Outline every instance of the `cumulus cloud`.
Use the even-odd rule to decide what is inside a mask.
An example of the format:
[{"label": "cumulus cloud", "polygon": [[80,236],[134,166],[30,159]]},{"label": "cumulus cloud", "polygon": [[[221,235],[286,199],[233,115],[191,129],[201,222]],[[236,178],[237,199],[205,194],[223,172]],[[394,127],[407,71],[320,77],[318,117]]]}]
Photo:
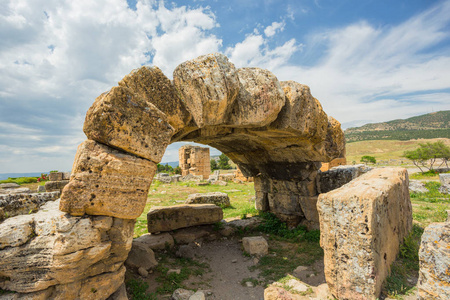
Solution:
[{"label": "cumulus cloud", "polygon": [[265,31],[264,29],[264,33],[267,37],[271,37],[274,36],[277,32],[278,31],[283,31],[284,29],[285,23],[283,22],[273,22],[270,26],[266,27]]}]

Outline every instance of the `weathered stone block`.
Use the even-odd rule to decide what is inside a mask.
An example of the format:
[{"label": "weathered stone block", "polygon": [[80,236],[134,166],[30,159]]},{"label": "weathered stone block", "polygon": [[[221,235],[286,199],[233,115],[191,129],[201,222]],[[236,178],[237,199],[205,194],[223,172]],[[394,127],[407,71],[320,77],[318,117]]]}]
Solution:
[{"label": "weathered stone block", "polygon": [[317,205],[319,213],[321,237],[321,246],[324,250],[325,276],[331,292],[337,299],[376,299],[380,294],[382,282],[388,274],[391,263],[395,260],[400,245],[412,227],[412,211],[408,188],[408,177],[405,169],[397,168],[382,168],[373,170],[352,181],[348,184],[340,188],[319,196]]},{"label": "weathered stone block", "polygon": [[61,192],[64,187],[69,183],[69,180],[62,180],[60,181],[47,181],[45,184],[45,190],[49,192],[56,191],[57,191]]},{"label": "weathered stone block", "polygon": [[240,85],[239,92],[234,105],[229,124],[238,127],[261,127],[269,124],[275,120],[285,103],[285,97],[284,92],[277,78],[269,71],[257,68],[242,68],[237,70]]},{"label": "weathered stone block", "polygon": [[207,203],[213,204],[224,207],[228,207],[232,204],[230,204],[230,200],[228,194],[220,192],[212,192],[208,193],[202,193],[190,194],[187,199],[185,203],[188,204],[209,204]]},{"label": "weathered stone block", "polygon": [[335,167],[327,171],[323,172],[319,172],[317,177],[317,189],[318,193],[326,193],[335,189],[339,188],[354,179],[372,170],[372,168],[367,166],[363,164],[357,165],[348,165]]},{"label": "weathered stone block", "polygon": [[50,172],[49,175],[49,181],[59,181],[63,180],[64,174],[63,176],[63,172]]},{"label": "weathered stone block", "polygon": [[267,254],[268,254],[268,244],[266,240],[261,236],[255,236],[253,237],[244,237],[242,240],[243,247],[245,252],[249,253],[250,255],[263,256]]},{"label": "weathered stone block", "polygon": [[280,83],[286,97],[286,101],[277,118],[270,126],[272,128],[294,131],[301,136],[309,138],[312,142],[317,143],[325,140],[326,138],[328,125],[328,118],[321,105],[318,100],[313,97],[308,86],[300,84],[294,81],[282,81]]},{"label": "weathered stone block", "polygon": [[156,166],[153,162],[123,153],[91,140],[87,140],[78,147],[73,167],[71,181],[63,190],[60,209],[73,215],[80,216],[84,214],[112,216],[127,219],[135,219],[141,214],[145,206],[149,187],[156,170]]},{"label": "weathered stone block", "polygon": [[150,233],[175,230],[176,229],[200,225],[213,224],[223,219],[223,212],[221,208],[213,204],[197,204],[189,205],[183,204],[167,207],[152,207],[147,215],[148,231]]},{"label": "weathered stone block", "polygon": [[156,261],[154,253],[152,249],[144,244],[137,242],[133,241],[132,247],[125,262],[126,265],[132,268],[138,269],[138,268],[142,267],[146,270],[154,269],[159,263]]},{"label": "weathered stone block", "polygon": [[119,82],[119,86],[130,89],[132,91],[141,98],[152,104],[167,116],[167,119],[170,125],[177,131],[186,126],[191,119],[191,116],[184,104],[175,88],[171,82],[158,67],[143,66],[143,67],[134,70],[127,75]]},{"label": "weathered stone block", "polygon": [[88,138],[113,147],[118,148],[143,158],[159,163],[174,131],[173,127],[169,124],[165,115],[152,104],[142,99],[139,95],[135,95],[131,90],[121,87],[113,87],[110,91],[99,96],[87,112],[83,130]]},{"label": "weathered stone block", "polygon": [[421,243],[419,252],[420,266],[418,284],[418,299],[450,299],[450,222],[442,223],[433,223],[426,227],[421,239]]},{"label": "weathered stone block", "polygon": [[222,125],[229,116],[233,104],[239,91],[239,79],[234,65],[228,61],[227,57],[218,53],[213,54],[204,55],[192,60],[180,64],[175,70],[173,75],[174,79],[174,84],[182,96],[197,125],[201,127],[209,125]]},{"label": "weathered stone block", "polygon": [[174,245],[174,240],[171,234],[167,233],[163,233],[159,234],[145,234],[133,240],[133,243],[140,243],[148,247],[153,250],[163,250],[167,247],[172,248]]}]

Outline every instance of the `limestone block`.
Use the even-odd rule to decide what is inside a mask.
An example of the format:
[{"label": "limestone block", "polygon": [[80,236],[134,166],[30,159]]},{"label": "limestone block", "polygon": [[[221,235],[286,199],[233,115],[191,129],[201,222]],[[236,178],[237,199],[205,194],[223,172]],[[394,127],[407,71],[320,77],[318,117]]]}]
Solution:
[{"label": "limestone block", "polygon": [[12,195],[16,194],[31,193],[31,190],[28,188],[14,188],[10,189],[0,189],[0,195],[6,195],[10,194]]},{"label": "limestone block", "polygon": [[169,124],[166,116],[152,104],[144,100],[138,95],[134,94],[131,90],[121,87],[113,87],[110,91],[99,96],[88,110],[83,129],[88,138],[113,147],[118,148],[143,158],[159,163],[174,131],[173,127]]},{"label": "limestone block", "polygon": [[167,116],[167,119],[170,125],[177,131],[186,126],[192,118],[172,83],[163,73],[159,68],[155,66],[151,67],[147,66],[142,67],[134,70],[123,78],[119,83],[119,86],[127,88],[144,100],[152,104]]},{"label": "limestone block", "polygon": [[441,187],[439,188],[439,192],[443,193],[444,194],[449,194],[450,192],[450,174],[439,174],[439,178],[441,183]]},{"label": "limestone block", "polygon": [[20,186],[19,184],[15,183],[1,183],[0,185],[0,189],[6,189],[15,188],[19,188]]},{"label": "limestone block", "polygon": [[419,180],[410,180],[409,183],[409,190],[414,193],[425,193],[430,191],[425,187],[425,183]]},{"label": "limestone block", "polygon": [[299,203],[302,211],[306,219],[309,221],[319,224],[319,217],[317,209],[317,203],[318,197],[316,196],[314,197],[299,197]]},{"label": "limestone block", "polygon": [[80,216],[84,214],[112,216],[127,219],[135,219],[141,214],[145,206],[149,187],[156,170],[156,166],[153,162],[123,153],[91,140],[87,140],[78,147],[72,171],[72,178],[70,182],[63,190],[60,209],[73,215]]},{"label": "limestone block", "polygon": [[380,293],[382,283],[388,274],[391,263],[395,260],[400,245],[412,227],[412,211],[408,188],[408,178],[406,169],[398,168],[382,168],[372,170],[338,189],[319,195],[317,206],[319,214],[321,238],[320,242],[324,252],[325,276],[331,292],[337,299],[376,299]]},{"label": "limestone block", "polygon": [[450,299],[450,222],[442,223],[433,223],[426,227],[421,239],[421,243],[419,252],[420,266],[418,284],[418,289],[419,299]]},{"label": "limestone block", "polygon": [[41,206],[47,202],[56,200],[59,196],[61,192],[53,192],[42,193],[20,194],[16,194],[0,195],[0,221],[14,216],[28,214],[31,212],[36,212],[39,208]]},{"label": "limestone block", "polygon": [[312,142],[317,143],[325,140],[326,138],[328,126],[328,118],[319,101],[312,96],[309,87],[293,81],[282,81],[280,83],[286,98],[286,102],[279,114],[277,119],[269,126],[272,128],[295,131],[301,136],[309,138]]},{"label": "limestone block", "polygon": [[218,205],[224,207],[228,207],[232,204],[230,204],[230,200],[228,194],[220,192],[212,192],[208,193],[202,193],[190,194],[187,199],[185,203],[188,204],[207,204],[209,203]]},{"label": "limestone block", "polygon": [[162,233],[158,234],[145,234],[133,240],[133,243],[140,243],[148,247],[153,250],[163,250],[167,247],[172,248],[174,245],[174,240],[172,236],[168,233]]},{"label": "limestone block", "polygon": [[169,231],[181,228],[200,225],[213,224],[223,219],[223,212],[221,208],[213,204],[195,204],[189,205],[183,204],[167,207],[152,207],[147,215],[148,231],[149,233]]},{"label": "limestone block", "polygon": [[285,103],[285,95],[277,78],[269,71],[257,68],[242,68],[237,70],[240,84],[239,92],[234,105],[229,124],[238,127],[262,127],[269,124],[275,120]]},{"label": "limestone block", "polygon": [[145,270],[149,270],[155,268],[159,263],[156,261],[154,253],[152,249],[144,244],[136,242],[133,242],[131,250],[128,255],[128,257],[124,264],[132,268],[137,269],[141,267],[145,269]]},{"label": "limestone block", "polygon": [[239,92],[239,79],[234,65],[228,61],[227,57],[218,53],[213,54],[204,55],[192,60],[180,64],[175,70],[173,74],[174,84],[182,96],[197,125],[201,127],[212,125],[222,125],[228,117],[235,99]]},{"label": "limestone block", "polygon": [[250,255],[263,256],[268,254],[268,244],[266,240],[261,236],[257,236],[253,237],[244,237],[242,240],[243,247],[245,252],[249,253]]},{"label": "limestone block", "polygon": [[63,172],[50,172],[49,175],[49,181],[59,181],[63,180],[64,175]]},{"label": "limestone block", "polygon": [[69,180],[61,180],[59,181],[47,181],[45,184],[45,190],[50,192],[54,191],[58,191],[61,192],[64,187],[69,183]]}]

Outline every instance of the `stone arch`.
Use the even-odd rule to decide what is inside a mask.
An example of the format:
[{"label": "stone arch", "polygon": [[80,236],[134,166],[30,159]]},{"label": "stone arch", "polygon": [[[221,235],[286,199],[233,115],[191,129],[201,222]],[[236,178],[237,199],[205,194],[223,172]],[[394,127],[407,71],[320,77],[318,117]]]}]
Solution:
[{"label": "stone arch", "polygon": [[321,163],[345,156],[345,141],[339,122],[326,115],[317,99],[312,96],[308,87],[293,81],[280,82],[271,72],[257,68],[236,68],[224,55],[216,53],[199,57],[181,64],[175,69],[172,82],[156,67],[142,67],[133,71],[119,82],[119,86],[99,96],[87,112],[84,131],[88,138],[78,149],[73,168],[71,181],[62,193],[60,209],[73,215],[105,215],[127,219],[135,219],[141,214],[144,207],[148,188],[155,172],[155,165],[160,162],[167,146],[172,142],[192,141],[212,146],[224,153],[237,164],[245,176],[256,177],[257,209],[265,211],[270,210],[286,220],[298,223],[302,217],[312,218],[310,208],[315,205],[317,191],[315,178]]},{"label": "stone arch", "polygon": [[88,111],[83,129],[88,139],[78,147],[69,184],[63,190],[60,201],[46,205],[36,214],[15,217],[0,224],[0,258],[9,263],[0,267],[0,288],[14,291],[39,299],[106,299],[123,284],[125,269],[123,265],[131,248],[135,219],[142,213],[156,168],[169,144],[178,141],[194,141],[215,147],[231,158],[240,168],[245,175],[254,177],[258,209],[271,211],[289,222],[297,223],[302,220],[317,224],[318,220],[316,205],[318,190],[315,176],[321,163],[345,156],[345,141],[339,122],[325,114],[319,102],[311,94],[307,86],[291,81],[281,82],[269,71],[256,68],[237,69],[223,54],[209,54],[181,64],[174,71],[173,81],[169,80],[158,67],[141,67],[123,78],[116,87],[98,97]]}]

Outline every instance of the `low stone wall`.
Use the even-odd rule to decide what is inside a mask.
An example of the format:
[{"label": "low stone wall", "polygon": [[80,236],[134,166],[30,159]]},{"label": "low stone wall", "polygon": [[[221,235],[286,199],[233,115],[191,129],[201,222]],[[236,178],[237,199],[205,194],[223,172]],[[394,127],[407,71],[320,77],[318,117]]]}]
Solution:
[{"label": "low stone wall", "polygon": [[262,176],[255,177],[255,188],[256,200],[255,205],[258,210],[271,212],[284,221],[288,223],[289,226],[294,227],[301,223],[305,225],[310,229],[319,229],[319,219],[316,204],[318,195],[339,188],[372,169],[364,165],[339,166],[331,169],[325,172],[318,171],[319,164],[314,163],[304,164],[298,171],[295,179],[282,179],[278,180]]},{"label": "low stone wall", "polygon": [[412,208],[408,188],[408,176],[405,168],[379,168],[369,172],[338,189],[320,195],[317,204],[319,213],[321,237],[320,242],[324,252],[325,276],[331,292],[337,299],[376,299],[380,294],[382,284],[389,272],[390,266],[395,259],[400,246],[412,227]]},{"label": "low stone wall", "polygon": [[7,218],[25,214],[29,214],[32,212],[36,212],[40,207],[42,205],[48,201],[52,201],[56,200],[59,196],[61,192],[56,191],[56,192],[35,193],[29,194],[14,194],[0,195],[0,222]]}]

